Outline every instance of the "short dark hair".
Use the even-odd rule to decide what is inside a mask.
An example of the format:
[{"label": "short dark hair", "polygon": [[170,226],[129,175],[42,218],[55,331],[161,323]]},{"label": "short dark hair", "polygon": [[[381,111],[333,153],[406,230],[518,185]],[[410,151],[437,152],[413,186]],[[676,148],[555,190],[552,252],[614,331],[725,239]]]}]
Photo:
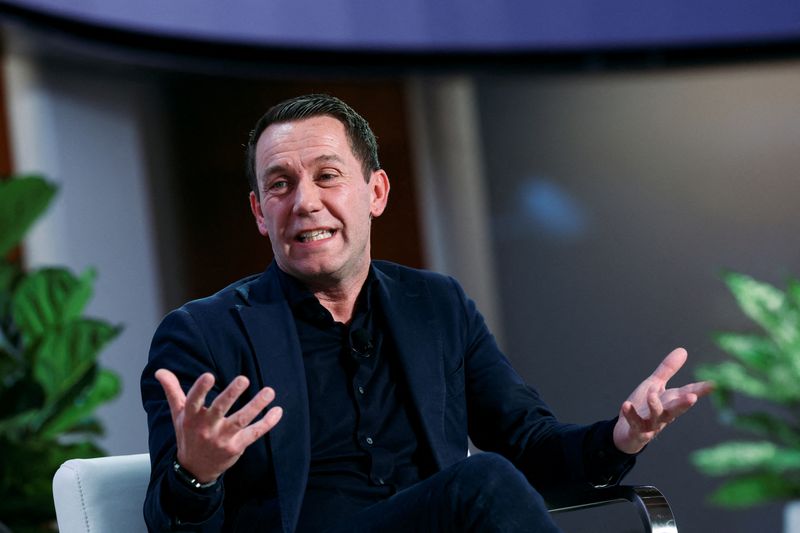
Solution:
[{"label": "short dark hair", "polygon": [[377,141],[367,121],[343,101],[333,96],[325,94],[310,94],[292,98],[275,105],[268,110],[258,121],[250,134],[246,152],[246,172],[251,189],[259,197],[255,158],[256,146],[259,138],[266,128],[273,124],[290,122],[320,116],[329,116],[336,119],[343,124],[352,152],[361,163],[364,178],[368,181],[372,172],[380,169]]}]

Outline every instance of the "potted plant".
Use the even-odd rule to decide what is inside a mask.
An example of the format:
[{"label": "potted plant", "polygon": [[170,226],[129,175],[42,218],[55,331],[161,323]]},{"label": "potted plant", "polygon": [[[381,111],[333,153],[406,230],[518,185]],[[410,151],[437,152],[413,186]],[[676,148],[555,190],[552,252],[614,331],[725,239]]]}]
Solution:
[{"label": "potted plant", "polygon": [[727,273],[722,276],[741,309],[758,327],[758,332],[738,333],[730,332],[715,334],[716,344],[733,358],[717,364],[701,366],[697,371],[697,378],[717,383],[713,399],[723,423],[752,434],[753,439],[731,441],[694,452],[691,460],[704,474],[729,477],[711,496],[712,502],[729,507],[743,508],[777,500],[794,500],[800,498],[800,281],[790,279],[785,290],[737,273]]},{"label": "potted plant", "polygon": [[117,396],[121,388],[120,379],[114,372],[98,367],[97,358],[102,348],[118,334],[121,328],[101,320],[84,316],[84,310],[91,297],[95,273],[90,269],[77,276],[65,268],[54,267],[26,270],[9,257],[32,224],[46,210],[57,189],[41,177],[26,176],[0,182],[0,451],[0,531],[5,526],[17,533],[53,529],[55,514],[52,496],[52,477],[61,463],[70,458],[103,456],[94,439],[102,433],[102,427],[93,414],[97,407]]}]

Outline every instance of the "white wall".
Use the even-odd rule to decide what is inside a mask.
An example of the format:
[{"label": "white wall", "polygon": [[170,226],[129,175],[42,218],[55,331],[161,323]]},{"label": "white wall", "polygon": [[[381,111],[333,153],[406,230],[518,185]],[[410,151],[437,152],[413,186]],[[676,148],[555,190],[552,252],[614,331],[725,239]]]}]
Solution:
[{"label": "white wall", "polygon": [[483,148],[481,144],[475,86],[470,76],[438,77],[418,77],[410,79],[408,84],[413,153],[416,165],[418,199],[422,216],[422,236],[427,262],[426,267],[455,277],[478,306],[498,341],[502,341],[503,331],[492,250],[491,229],[488,216],[489,210],[488,186],[484,173]]},{"label": "white wall", "polygon": [[14,165],[16,172],[40,172],[59,185],[59,192],[49,212],[36,226],[24,244],[25,260],[29,266],[64,265],[78,272],[92,265],[99,273],[88,314],[125,326],[124,332],[101,354],[101,364],[119,373],[123,379],[123,391],[118,399],[99,410],[108,434],[101,442],[110,454],[146,452],[146,422],[138,387],[139,375],[146,361],[150,340],[161,315],[150,209],[147,186],[145,146],[153,132],[146,131],[146,120],[157,99],[153,85],[135,78],[106,75],[101,71],[53,64],[11,49],[4,64]]}]

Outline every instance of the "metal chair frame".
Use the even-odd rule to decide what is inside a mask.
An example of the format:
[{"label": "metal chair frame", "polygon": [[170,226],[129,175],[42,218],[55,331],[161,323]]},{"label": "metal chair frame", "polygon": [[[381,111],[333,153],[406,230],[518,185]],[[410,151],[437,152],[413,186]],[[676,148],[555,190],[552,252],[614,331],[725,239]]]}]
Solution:
[{"label": "metal chair frame", "polygon": [[584,490],[567,490],[545,495],[545,499],[551,513],[560,513],[608,505],[621,502],[628,502],[634,505],[640,517],[646,533],[678,533],[677,525],[671,508],[665,496],[654,486],[641,486],[620,485]]}]

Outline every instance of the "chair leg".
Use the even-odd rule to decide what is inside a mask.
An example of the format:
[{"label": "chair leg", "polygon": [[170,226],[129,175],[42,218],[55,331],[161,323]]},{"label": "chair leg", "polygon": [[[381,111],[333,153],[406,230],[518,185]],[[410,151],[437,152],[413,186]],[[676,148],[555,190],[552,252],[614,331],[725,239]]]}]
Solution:
[{"label": "chair leg", "polygon": [[575,492],[564,492],[546,495],[546,499],[551,512],[557,513],[601,506],[624,501],[628,501],[635,506],[643,524],[645,533],[677,533],[678,529],[670,506],[663,494],[654,486],[633,486],[621,485]]},{"label": "chair leg", "polygon": [[635,505],[648,533],[677,533],[677,526],[670,505],[662,493],[656,488],[652,486],[632,486],[628,492],[629,496],[626,499]]}]

